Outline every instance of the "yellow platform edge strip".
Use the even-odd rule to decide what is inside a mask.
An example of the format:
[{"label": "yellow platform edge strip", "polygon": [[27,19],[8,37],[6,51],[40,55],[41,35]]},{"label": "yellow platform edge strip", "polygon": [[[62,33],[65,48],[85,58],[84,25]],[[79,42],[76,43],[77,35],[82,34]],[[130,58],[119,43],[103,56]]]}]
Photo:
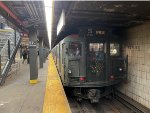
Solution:
[{"label": "yellow platform edge strip", "polygon": [[37,80],[30,80],[29,83],[31,84],[35,84],[39,81]]},{"label": "yellow platform edge strip", "polygon": [[0,29],[0,32],[14,32],[14,30],[10,29]]},{"label": "yellow platform edge strip", "polygon": [[43,108],[43,112],[41,113],[71,113],[70,107],[65,93],[58,73],[53,59],[52,54],[49,55],[48,73],[46,84],[45,94]]}]

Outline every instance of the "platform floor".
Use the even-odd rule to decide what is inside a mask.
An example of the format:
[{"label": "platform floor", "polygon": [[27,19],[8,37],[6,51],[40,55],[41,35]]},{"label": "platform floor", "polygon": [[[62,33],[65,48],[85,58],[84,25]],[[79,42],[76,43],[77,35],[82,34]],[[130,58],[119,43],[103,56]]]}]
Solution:
[{"label": "platform floor", "polygon": [[20,67],[20,71],[18,71],[7,78],[6,83],[1,87],[0,85],[0,113],[71,113],[71,111],[62,85],[52,56],[50,53],[49,57],[49,61],[48,59],[46,63],[44,63],[44,68],[40,69],[39,70],[38,84],[31,85],[29,82],[30,73],[29,75],[29,65],[27,64],[22,64],[22,61],[19,61]]},{"label": "platform floor", "polygon": [[45,87],[48,69],[48,59],[46,63],[44,63],[44,67],[43,69],[39,69],[39,78],[38,76],[39,83],[38,83],[34,85],[29,84],[29,75],[30,77],[29,70],[29,65],[27,64],[22,64],[20,61],[20,71],[17,71],[17,74],[14,73],[13,75],[8,77],[6,82],[4,86],[0,87],[0,113],[42,113],[43,109],[43,103],[45,92]]}]

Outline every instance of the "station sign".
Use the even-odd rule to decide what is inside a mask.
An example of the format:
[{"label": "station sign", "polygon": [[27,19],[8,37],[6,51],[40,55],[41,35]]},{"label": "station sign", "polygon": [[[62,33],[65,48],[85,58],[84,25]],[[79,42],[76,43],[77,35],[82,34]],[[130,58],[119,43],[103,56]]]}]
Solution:
[{"label": "station sign", "polygon": [[29,47],[36,47],[37,46],[36,42],[32,41],[29,42]]}]

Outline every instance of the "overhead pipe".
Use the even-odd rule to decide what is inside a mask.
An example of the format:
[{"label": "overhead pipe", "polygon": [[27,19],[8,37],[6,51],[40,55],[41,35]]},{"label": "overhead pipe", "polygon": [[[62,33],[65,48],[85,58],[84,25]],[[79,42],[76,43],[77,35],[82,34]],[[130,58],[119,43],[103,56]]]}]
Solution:
[{"label": "overhead pipe", "polygon": [[31,18],[33,16],[31,11],[27,2],[25,2],[25,6]]},{"label": "overhead pipe", "polygon": [[[43,11],[43,13],[41,10],[38,11],[40,12],[39,15],[41,18],[42,16],[42,14],[46,12]],[[39,9],[41,9],[42,9],[39,2],[38,1],[38,5]],[[44,1],[42,5],[45,7],[44,5]]]},{"label": "overhead pipe", "polygon": [[28,3],[30,9],[34,18],[36,18],[36,15],[31,4],[32,3]]},{"label": "overhead pipe", "polygon": [[[35,3],[34,5],[33,0],[31,3],[33,7],[33,9],[37,17],[38,19],[39,17],[39,15],[36,8]],[[37,0],[37,2],[38,2],[38,1]]]},{"label": "overhead pipe", "polygon": [[34,16],[31,10],[29,9],[31,9],[29,5],[28,1],[25,3],[27,8],[28,12],[30,12],[31,18],[34,18]]},{"label": "overhead pipe", "polygon": [[15,14],[13,14],[11,10],[1,1],[0,2],[0,7],[4,10],[14,19],[21,25],[24,26],[24,24],[19,20]]}]

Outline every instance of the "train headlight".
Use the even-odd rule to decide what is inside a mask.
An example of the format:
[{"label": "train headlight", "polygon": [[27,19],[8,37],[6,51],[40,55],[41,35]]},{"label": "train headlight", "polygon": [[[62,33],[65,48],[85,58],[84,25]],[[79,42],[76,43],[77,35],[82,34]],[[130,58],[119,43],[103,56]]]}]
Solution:
[{"label": "train headlight", "polygon": [[115,49],[113,49],[113,54],[117,54],[117,50]]},{"label": "train headlight", "polygon": [[69,69],[68,68],[68,73],[71,74],[73,72]]},{"label": "train headlight", "polygon": [[117,69],[120,71],[120,72],[124,70],[120,67],[120,68]]}]

